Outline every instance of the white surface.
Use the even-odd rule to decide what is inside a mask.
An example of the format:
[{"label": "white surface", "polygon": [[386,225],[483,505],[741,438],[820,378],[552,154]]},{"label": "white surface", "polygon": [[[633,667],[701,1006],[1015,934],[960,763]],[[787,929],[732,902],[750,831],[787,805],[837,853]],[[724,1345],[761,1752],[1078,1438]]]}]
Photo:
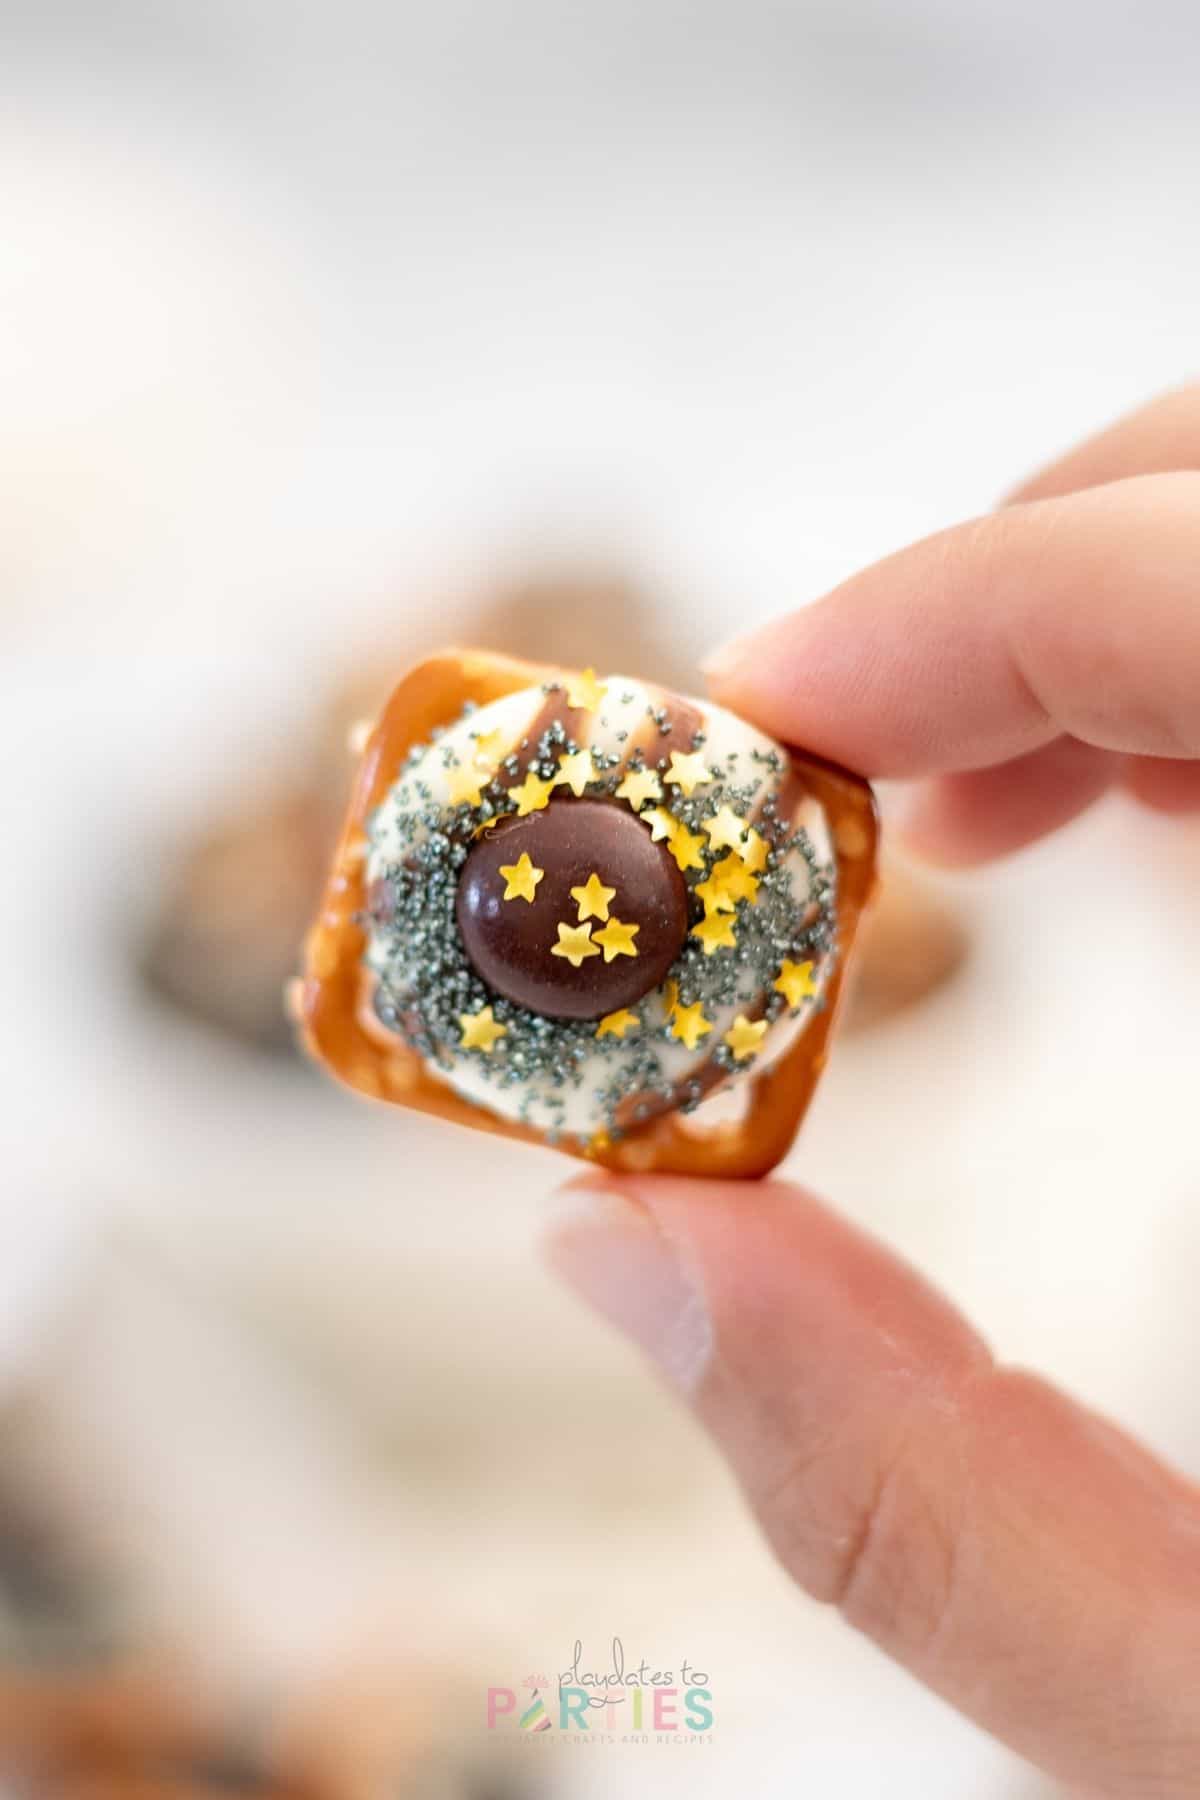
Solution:
[{"label": "white surface", "polygon": [[[489,1644],[612,1632],[651,1639],[677,1627],[719,1668],[736,1713],[716,1775],[591,1764],[580,1791],[881,1792],[1015,1800],[1038,1785],[779,1582],[706,1453],[625,1355],[553,1293],[529,1263],[528,1238],[559,1164],[456,1139],[452,1195],[435,1126],[367,1113],[301,1079],[284,1080],[136,1007],[114,950],[146,894],[147,851],[233,769],[275,753],[274,720],[324,679],[326,657],[396,625],[396,594],[439,593],[531,545],[625,547],[697,645],[812,593],[868,555],[974,509],[1053,449],[1197,365],[1197,19],[1193,6],[728,5],[513,6],[12,4],[0,16],[0,629],[8,643],[0,707],[7,869],[3,892],[6,1247],[0,1263],[5,1342],[26,1343],[65,1243],[61,1196],[101,1197],[222,1288],[249,1295],[324,1358],[365,1431],[442,1455],[447,1482],[428,1498],[426,1553]],[[1041,1366],[1194,1470],[1200,1463],[1192,1385],[1200,1160],[1192,1120],[1200,842],[1115,807],[1036,855],[961,885],[982,934],[970,975],[923,1014],[841,1047],[793,1166],[953,1291],[1005,1353]],[[213,1545],[213,1582],[243,1576]]]}]

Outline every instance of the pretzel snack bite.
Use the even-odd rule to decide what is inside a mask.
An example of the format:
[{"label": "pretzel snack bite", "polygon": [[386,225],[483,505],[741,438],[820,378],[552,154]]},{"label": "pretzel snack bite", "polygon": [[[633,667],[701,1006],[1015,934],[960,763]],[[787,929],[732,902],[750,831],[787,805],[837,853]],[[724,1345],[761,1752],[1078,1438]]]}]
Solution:
[{"label": "pretzel snack bite", "polygon": [[633,679],[517,662],[487,651],[439,652],[405,675],[366,740],[349,812],[317,919],[309,933],[293,1010],[308,1052],[356,1091],[482,1129],[554,1146],[614,1169],[757,1178],[787,1152],[825,1064],[826,1046],[857,924],[874,885],[878,831],[872,792],[862,779],[777,744],[724,710]]}]

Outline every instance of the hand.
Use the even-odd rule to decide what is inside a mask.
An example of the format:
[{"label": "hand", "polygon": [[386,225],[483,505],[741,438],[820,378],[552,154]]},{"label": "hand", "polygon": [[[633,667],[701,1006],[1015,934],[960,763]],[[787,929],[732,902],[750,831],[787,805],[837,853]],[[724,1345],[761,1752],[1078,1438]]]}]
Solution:
[{"label": "hand", "polygon": [[[973,1329],[911,1270],[791,1186],[594,1176],[572,1185],[579,1206],[551,1235],[550,1261],[575,1289],[640,1343],[686,1395],[731,1462],[783,1566],[812,1596],[830,1602],[926,1684],[1053,1775],[1095,1794],[1149,1800],[1200,1794],[1200,1492],[1119,1432],[1031,1375],[999,1365]],[[1166,397],[1081,448],[1026,486],[1006,508],[904,550],[851,580],[819,603],[731,646],[710,667],[715,697],[769,730],[875,776],[923,777],[908,833],[930,855],[962,863],[1012,850],[1068,821],[1116,781],[1161,810],[1200,807],[1200,388]]]}]

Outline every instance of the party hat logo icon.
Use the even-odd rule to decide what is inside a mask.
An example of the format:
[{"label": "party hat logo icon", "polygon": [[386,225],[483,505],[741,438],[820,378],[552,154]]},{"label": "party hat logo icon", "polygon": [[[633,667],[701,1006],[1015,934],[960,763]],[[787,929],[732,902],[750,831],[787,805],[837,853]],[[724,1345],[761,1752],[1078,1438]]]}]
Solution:
[{"label": "party hat logo icon", "polygon": [[519,1724],[522,1730],[538,1732],[551,1728],[551,1720],[537,1689],[535,1689],[532,1703],[520,1717]]}]

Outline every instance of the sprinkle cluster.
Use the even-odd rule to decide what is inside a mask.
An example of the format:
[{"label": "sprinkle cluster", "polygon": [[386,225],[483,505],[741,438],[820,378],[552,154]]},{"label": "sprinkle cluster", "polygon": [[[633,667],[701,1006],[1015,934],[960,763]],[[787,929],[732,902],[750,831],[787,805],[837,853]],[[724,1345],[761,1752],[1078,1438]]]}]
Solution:
[{"label": "sprinkle cluster", "polygon": [[[703,734],[696,732],[690,748],[616,755],[575,740],[559,717],[536,740],[507,745],[502,732],[471,733],[469,757],[444,748],[448,800],[440,805],[419,773],[431,746],[415,746],[370,832],[387,809],[390,841],[401,846],[368,889],[369,961],[377,977],[375,1004],[380,1021],[444,1071],[466,1058],[497,1089],[520,1089],[519,1117],[537,1121],[552,1139],[561,1132],[566,1092],[589,1081],[596,1132],[609,1139],[667,1107],[691,1111],[714,1085],[752,1066],[770,1025],[783,1014],[819,1002],[818,968],[835,952],[835,871],[818,860],[808,835],[779,817],[774,797],[759,798],[763,777],[738,784],[735,756],[725,768],[706,759]],[[690,936],[662,989],[595,1022],[553,1020],[518,1007],[489,990],[466,958],[453,913],[458,878],[474,839],[505,816],[521,817],[548,805],[557,789],[628,804],[672,855],[689,888]],[[559,921],[552,952],[578,967],[586,957],[636,956],[637,924],[616,917],[620,872],[595,870],[571,893],[578,917]],[[506,904],[532,903],[544,873],[526,854],[501,869]],[[608,690],[590,669],[563,689],[564,710],[597,711]],[[672,1043],[700,1053],[706,1076],[693,1064],[681,1078],[663,1050]],[[796,896],[791,867],[797,855],[807,869],[806,892]],[[718,1012],[736,1007],[732,1025],[710,1044]],[[776,752],[753,754],[777,778],[784,768]],[[659,742],[670,733],[670,719],[651,709]]]}]

